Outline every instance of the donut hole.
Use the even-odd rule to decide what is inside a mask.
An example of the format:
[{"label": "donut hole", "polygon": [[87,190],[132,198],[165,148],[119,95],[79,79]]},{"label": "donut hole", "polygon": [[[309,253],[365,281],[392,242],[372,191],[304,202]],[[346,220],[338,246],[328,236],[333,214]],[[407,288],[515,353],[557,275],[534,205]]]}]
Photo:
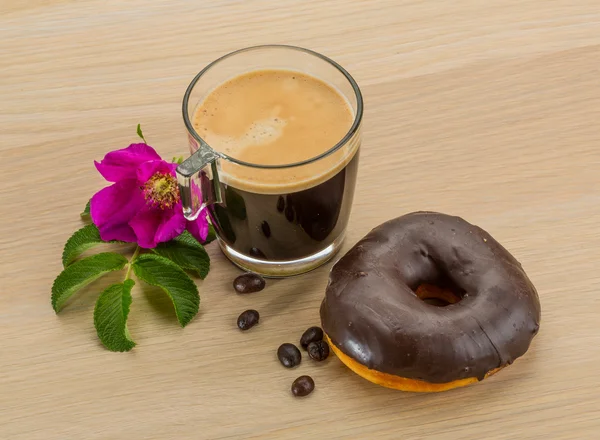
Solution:
[{"label": "donut hole", "polygon": [[466,292],[458,286],[448,277],[444,277],[434,282],[424,282],[418,285],[415,291],[416,296],[428,304],[439,307],[443,307],[457,303],[462,300]]}]

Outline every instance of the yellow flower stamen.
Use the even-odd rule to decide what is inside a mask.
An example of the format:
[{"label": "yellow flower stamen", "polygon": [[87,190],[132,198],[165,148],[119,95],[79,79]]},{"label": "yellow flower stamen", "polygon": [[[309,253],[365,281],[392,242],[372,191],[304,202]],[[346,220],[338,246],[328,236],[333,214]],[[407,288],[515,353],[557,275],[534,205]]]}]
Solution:
[{"label": "yellow flower stamen", "polygon": [[180,200],[179,192],[177,182],[175,177],[168,173],[156,172],[144,185],[142,188],[143,193],[147,203],[154,207],[162,209],[169,209],[174,207]]}]

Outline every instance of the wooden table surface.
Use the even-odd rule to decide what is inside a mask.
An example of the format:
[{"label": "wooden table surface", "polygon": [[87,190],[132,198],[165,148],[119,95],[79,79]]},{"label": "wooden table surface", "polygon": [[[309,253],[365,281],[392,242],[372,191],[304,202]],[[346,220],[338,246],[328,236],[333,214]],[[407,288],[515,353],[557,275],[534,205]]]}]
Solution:
[{"label": "wooden table surface", "polygon": [[[3,0],[0,6],[0,439],[437,439],[600,439],[600,3],[587,0],[390,1],[237,1]],[[420,395],[382,389],[356,376],[333,357],[321,365],[307,361],[294,371],[281,368],[274,353],[281,342],[296,342],[304,329],[319,322],[318,310],[331,264],[295,279],[269,282],[266,291],[250,296],[237,296],[230,286],[238,272],[211,244],[213,269],[201,287],[201,312],[186,329],[179,328],[169,301],[158,291],[135,287],[128,328],[138,345],[131,353],[110,353],[98,342],[92,320],[94,302],[105,281],[97,282],[76,297],[57,317],[50,306],[50,287],[59,270],[63,242],[82,224],[78,214],[90,195],[105,184],[92,165],[107,152],[134,142],[136,123],[142,123],[148,141],[166,158],[188,151],[180,110],[183,92],[194,74],[214,58],[238,48],[263,43],[295,44],[319,51],[342,63],[357,78],[365,97],[364,141],[355,203],[344,251],[380,222],[414,210],[433,210],[459,215],[489,231],[520,260],[540,293],[543,324],[528,353],[512,366],[480,384],[440,394]],[[317,389],[308,399],[294,399],[289,392],[291,381],[303,373],[312,375]],[[261,324],[245,334],[235,327],[236,315],[250,307],[261,311]]]}]

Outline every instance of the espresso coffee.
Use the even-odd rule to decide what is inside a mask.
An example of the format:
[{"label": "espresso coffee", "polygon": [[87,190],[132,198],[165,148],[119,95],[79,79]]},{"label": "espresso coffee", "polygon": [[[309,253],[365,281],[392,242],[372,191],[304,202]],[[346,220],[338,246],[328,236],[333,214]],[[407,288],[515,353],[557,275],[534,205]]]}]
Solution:
[{"label": "espresso coffee", "polygon": [[[348,102],[335,88],[315,77],[300,72],[285,70],[262,70],[249,72],[233,78],[212,90],[199,104],[194,114],[193,125],[199,135],[215,150],[233,159],[220,161],[221,202],[208,206],[209,214],[223,241],[235,251],[260,259],[272,261],[284,261],[305,257],[323,250],[344,233],[352,201],[358,163],[359,142],[347,142],[331,152],[353,126],[354,114]],[[300,166],[284,167],[303,161],[310,162]],[[271,169],[259,166],[280,166]],[[247,167],[239,162],[256,165]],[[309,160],[327,154],[317,160]]]}]

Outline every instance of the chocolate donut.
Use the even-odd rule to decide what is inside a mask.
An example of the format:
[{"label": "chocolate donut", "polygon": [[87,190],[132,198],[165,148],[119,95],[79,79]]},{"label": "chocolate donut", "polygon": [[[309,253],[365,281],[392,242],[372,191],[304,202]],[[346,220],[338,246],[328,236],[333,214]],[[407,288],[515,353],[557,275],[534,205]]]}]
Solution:
[{"label": "chocolate donut", "polygon": [[432,212],[417,212],[394,219],[375,228],[333,266],[320,312],[322,327],[333,350],[347,366],[372,382],[393,388],[414,391],[441,391],[476,382],[506,366],[525,353],[539,328],[540,306],[537,292],[518,261],[485,231],[460,218]]}]

